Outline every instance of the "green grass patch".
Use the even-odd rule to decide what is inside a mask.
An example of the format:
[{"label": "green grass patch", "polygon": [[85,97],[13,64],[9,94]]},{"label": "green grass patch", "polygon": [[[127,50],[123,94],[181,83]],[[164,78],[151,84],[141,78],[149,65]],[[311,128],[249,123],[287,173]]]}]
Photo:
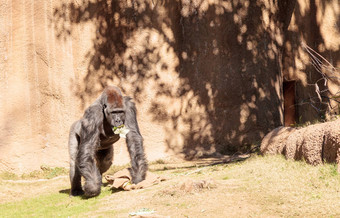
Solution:
[{"label": "green grass patch", "polygon": [[102,187],[102,193],[98,196],[93,198],[85,199],[81,197],[69,197],[68,193],[55,193],[44,195],[38,196],[33,198],[22,200],[22,201],[0,204],[0,217],[55,217],[59,216],[64,217],[75,216],[89,212],[95,209],[97,204],[99,203],[101,199],[111,194],[111,190],[107,187]]},{"label": "green grass patch", "polygon": [[66,175],[68,174],[68,170],[66,168],[60,167],[55,167],[41,166],[41,170],[38,170],[31,172],[30,173],[21,175],[21,178],[24,179],[49,179],[62,175]]},{"label": "green grass patch", "polygon": [[5,180],[16,180],[20,179],[20,176],[19,176],[14,173],[5,171],[6,172],[1,172],[0,175],[0,179]]},{"label": "green grass patch", "polygon": [[5,180],[17,180],[22,179],[26,180],[35,179],[50,179],[59,176],[68,174],[68,170],[66,168],[60,167],[51,167],[43,165],[40,170],[36,170],[31,172],[22,174],[23,175],[18,175],[14,173],[10,172],[2,172],[0,175],[0,179]]},{"label": "green grass patch", "polygon": [[150,162],[149,165],[162,164],[166,164],[166,161],[162,159],[157,159],[157,160]]},{"label": "green grass patch", "polygon": [[225,176],[221,179],[224,180],[229,180],[230,179],[229,176]]}]

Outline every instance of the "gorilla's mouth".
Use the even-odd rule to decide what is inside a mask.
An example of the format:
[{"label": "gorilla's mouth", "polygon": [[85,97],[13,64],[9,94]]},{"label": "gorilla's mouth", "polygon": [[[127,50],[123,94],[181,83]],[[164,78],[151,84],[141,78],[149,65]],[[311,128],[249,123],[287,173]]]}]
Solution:
[{"label": "gorilla's mouth", "polygon": [[125,125],[123,123],[122,125],[116,126],[112,126],[113,131],[117,130],[118,129],[124,128]]},{"label": "gorilla's mouth", "polygon": [[122,125],[121,125],[118,127],[113,127],[113,129],[112,129],[115,135],[116,134],[120,134],[118,135],[122,138],[126,138],[126,134],[130,131],[124,124]]}]

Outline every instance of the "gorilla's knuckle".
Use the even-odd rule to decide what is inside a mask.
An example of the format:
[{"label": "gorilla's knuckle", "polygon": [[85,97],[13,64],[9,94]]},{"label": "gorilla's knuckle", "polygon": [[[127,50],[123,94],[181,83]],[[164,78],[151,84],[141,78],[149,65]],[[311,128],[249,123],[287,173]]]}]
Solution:
[{"label": "gorilla's knuckle", "polygon": [[89,183],[85,183],[84,190],[85,197],[86,196],[91,197],[98,196],[100,194],[101,190],[101,186],[100,182],[99,184],[88,182]]}]

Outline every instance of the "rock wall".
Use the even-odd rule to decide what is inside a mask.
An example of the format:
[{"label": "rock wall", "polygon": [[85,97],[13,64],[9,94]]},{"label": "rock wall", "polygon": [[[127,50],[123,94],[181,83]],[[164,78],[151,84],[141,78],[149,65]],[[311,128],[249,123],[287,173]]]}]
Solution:
[{"label": "rock wall", "polygon": [[[222,1],[184,0],[171,1],[133,0],[122,1],[100,0],[54,1],[33,0],[25,1],[7,0],[0,3],[0,85],[0,170],[16,170],[20,173],[38,168],[44,164],[51,166],[67,166],[68,161],[67,144],[68,130],[73,121],[82,116],[84,110],[100,93],[106,85],[118,85],[125,94],[134,98],[139,109],[138,116],[148,158],[152,160],[172,156],[190,158],[216,152],[227,152],[241,150],[261,138],[273,128],[282,125],[283,120],[281,60],[285,35],[293,10],[295,1],[251,0]],[[129,162],[124,141],[115,145],[115,165]]]},{"label": "rock wall", "polygon": [[67,137],[70,124],[81,115],[81,104],[72,91],[74,83],[82,72],[86,71],[86,54],[91,44],[91,25],[83,25],[82,32],[86,37],[79,41],[80,33],[77,38],[71,38],[64,40],[58,40],[53,19],[53,13],[56,1],[2,1],[0,7],[1,12],[0,19],[1,29],[0,49],[1,53],[0,70],[0,170],[16,170],[21,173],[27,170],[38,169],[43,164],[55,166],[61,165],[66,167],[67,159]]}]

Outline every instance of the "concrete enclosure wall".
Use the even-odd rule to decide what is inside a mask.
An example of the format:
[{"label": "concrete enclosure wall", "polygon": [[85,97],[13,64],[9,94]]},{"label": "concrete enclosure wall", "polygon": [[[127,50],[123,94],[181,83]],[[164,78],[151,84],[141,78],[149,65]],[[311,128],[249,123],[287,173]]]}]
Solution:
[{"label": "concrete enclosure wall", "polygon": [[[138,108],[138,117],[149,161],[174,155],[189,158],[206,154],[231,152],[244,149],[252,143],[258,141],[270,130],[283,124],[283,110],[282,73],[288,74],[283,61],[298,60],[295,50],[282,52],[283,48],[288,48],[285,40],[292,16],[297,17],[294,7],[308,1],[242,0],[227,1],[209,0],[133,0],[121,1],[101,0],[55,1],[31,0],[27,1],[7,0],[0,3],[0,130],[0,170],[15,170],[20,173],[38,168],[43,164],[51,166],[68,166],[67,138],[70,125],[82,116],[84,110],[100,93],[106,85],[118,85],[125,94],[134,98]],[[115,147],[115,165],[129,162],[124,142],[120,141]],[[327,45],[328,39],[324,38],[324,54],[330,50],[338,55],[340,43]],[[324,8],[339,1],[334,0],[322,4]],[[332,26],[335,35],[339,33],[339,26]],[[338,25],[339,17],[331,22]],[[298,40],[289,39],[298,46]],[[306,25],[299,23],[295,20],[294,25]],[[294,30],[297,36],[300,30]],[[317,1],[309,1],[319,5]]]}]

